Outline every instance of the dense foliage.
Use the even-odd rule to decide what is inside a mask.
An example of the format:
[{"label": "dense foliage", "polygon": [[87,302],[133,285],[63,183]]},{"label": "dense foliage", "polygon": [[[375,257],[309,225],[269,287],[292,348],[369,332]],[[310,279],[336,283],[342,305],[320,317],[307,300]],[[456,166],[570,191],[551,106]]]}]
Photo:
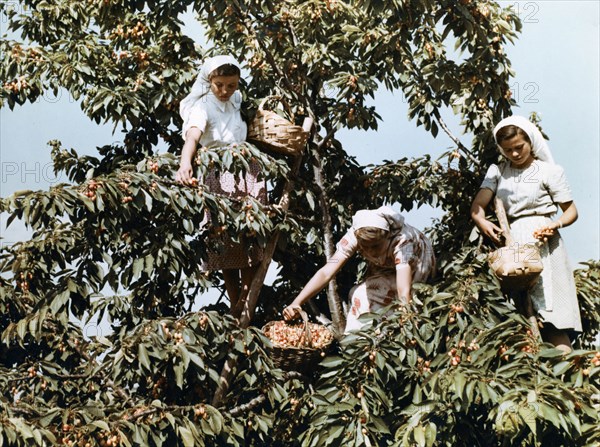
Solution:
[{"label": "dense foliage", "polygon": [[[55,170],[69,180],[43,191],[20,191],[0,201],[9,222],[19,218],[33,231],[30,239],[3,248],[0,259],[0,445],[37,445],[442,446],[540,445],[547,446],[596,446],[600,441],[598,409],[600,354],[593,350],[600,317],[600,262],[592,260],[576,272],[585,331],[567,357],[538,340],[499,289],[484,260],[491,247],[474,230],[467,213],[484,168],[498,157],[489,136],[492,123],[511,112],[510,63],[502,47],[521,29],[516,13],[491,1],[367,0],[203,1],[30,0],[0,4],[11,33],[1,41],[2,105],[11,109],[51,91],[68,90],[92,121],[112,123],[124,132],[123,142],[97,147],[98,156],[82,155],[56,141],[50,143]],[[425,204],[440,207],[444,216],[429,229],[440,263],[440,276],[431,284],[418,286],[416,306],[377,316],[368,330],[341,338],[309,377],[275,368],[260,326],[273,319],[319,266],[356,209],[398,202],[405,211]],[[295,119],[314,118],[315,130],[299,165],[280,155],[263,153],[248,143],[198,152],[198,176],[211,171],[243,171],[251,158],[257,159],[272,187],[269,207],[250,199],[232,200],[197,186],[184,187],[173,182],[181,140],[178,103],[187,93],[204,56],[222,51],[232,52],[250,73],[242,87],[250,117],[259,98],[279,94]],[[223,287],[218,273],[207,274],[199,267],[207,247],[224,232],[266,244],[276,232],[280,235],[274,257],[281,267],[276,283],[262,290],[253,326],[241,328],[222,306],[202,306],[204,293],[210,286]],[[378,114],[369,101],[378,88],[401,91],[410,106],[408,120],[455,147],[436,160],[427,154],[362,167],[345,152],[335,133],[341,128],[377,129]],[[182,32],[181,14],[191,8],[206,31],[210,48],[201,48]],[[113,330],[104,337],[87,337],[77,320],[105,319]],[[355,260],[337,278],[342,298],[364,267]],[[470,141],[462,143],[445,125],[444,116],[457,114]],[[223,396],[215,400],[224,363],[234,368]],[[315,301],[317,311],[329,313],[325,293]],[[288,202],[281,204],[286,181],[294,182]],[[202,226],[205,213],[210,213],[214,226]]]}]

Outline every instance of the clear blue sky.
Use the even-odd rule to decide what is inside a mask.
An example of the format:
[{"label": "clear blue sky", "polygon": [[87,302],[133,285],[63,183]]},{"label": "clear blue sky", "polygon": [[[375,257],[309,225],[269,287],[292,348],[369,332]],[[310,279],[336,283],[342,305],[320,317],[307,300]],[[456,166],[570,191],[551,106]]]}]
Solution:
[{"label": "clear blue sky", "polygon": [[[515,44],[506,48],[517,74],[513,84],[513,92],[520,105],[513,112],[527,116],[532,110],[541,114],[543,128],[550,138],[550,146],[556,161],[565,168],[580,214],[580,220],[562,232],[570,255],[574,262],[600,258],[600,214],[599,47],[599,1],[501,1],[502,6],[513,5],[519,12],[524,24],[523,32]],[[121,140],[121,135],[112,135],[112,126],[98,126],[86,118],[75,101],[64,93],[57,98],[50,94],[35,104],[28,104],[13,111],[6,108],[0,109],[0,196],[5,197],[19,189],[45,189],[52,184],[66,179],[53,176],[47,143],[51,139],[60,139],[64,146],[74,148],[81,153],[94,153],[95,146]],[[451,142],[442,132],[435,140],[407,120],[407,108],[402,98],[382,91],[374,100],[383,119],[378,132],[344,131],[337,135],[348,151],[364,164],[426,153],[438,154],[451,146]],[[0,216],[0,232],[6,244],[25,238],[27,234],[23,228],[14,224],[6,231],[6,216]],[[425,209],[408,214],[409,221],[419,227],[428,226],[435,211]],[[452,128],[460,135],[455,119],[446,117]],[[466,147],[471,144],[465,136],[461,136]],[[6,31],[3,21],[2,32]]]}]

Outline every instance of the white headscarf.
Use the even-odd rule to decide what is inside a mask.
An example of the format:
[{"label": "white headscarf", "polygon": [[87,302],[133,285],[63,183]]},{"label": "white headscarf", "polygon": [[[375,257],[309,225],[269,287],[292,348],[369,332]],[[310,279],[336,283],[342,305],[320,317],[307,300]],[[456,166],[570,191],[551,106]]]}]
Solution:
[{"label": "white headscarf", "polygon": [[389,231],[401,230],[404,225],[404,217],[389,207],[383,206],[375,210],[358,210],[353,217],[352,224],[353,229],[355,230],[366,227],[378,228]]},{"label": "white headscarf", "polygon": [[513,125],[523,130],[528,136],[531,142],[533,155],[538,159],[545,162],[554,163],[554,160],[547,143],[542,134],[535,124],[531,122],[525,117],[513,115],[502,120],[496,125],[493,131],[494,137],[498,148],[501,154],[506,157],[506,154],[502,148],[498,143],[496,136],[497,132],[502,128],[509,125]]},{"label": "white headscarf", "polygon": [[[180,114],[186,122],[190,110],[196,103],[199,100],[210,93],[210,81],[209,77],[212,72],[223,65],[230,64],[236,66],[241,70],[239,62],[233,57],[229,55],[219,55],[208,59],[204,62],[190,93],[180,102]],[[241,101],[241,94],[237,90],[230,100],[237,106]]]}]

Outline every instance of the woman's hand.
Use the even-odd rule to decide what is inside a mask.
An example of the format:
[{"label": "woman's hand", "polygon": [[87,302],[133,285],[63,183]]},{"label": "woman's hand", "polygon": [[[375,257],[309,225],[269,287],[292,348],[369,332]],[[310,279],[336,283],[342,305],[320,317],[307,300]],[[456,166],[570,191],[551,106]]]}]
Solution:
[{"label": "woman's hand", "polygon": [[283,309],[283,315],[285,320],[288,321],[292,320],[300,316],[301,306],[293,303]]},{"label": "woman's hand", "polygon": [[503,232],[501,228],[496,225],[492,222],[486,219],[483,219],[478,222],[478,225],[482,233],[491,239],[497,244],[501,244],[501,237]]},{"label": "woman's hand", "polygon": [[187,185],[193,185],[197,184],[197,179],[193,177],[193,169],[191,163],[182,162],[178,170],[175,175],[175,178],[177,182]]},{"label": "woman's hand", "polygon": [[538,228],[533,232],[533,236],[540,241],[546,242],[549,237],[553,236],[560,226],[557,222],[552,222],[547,225]]},{"label": "woman's hand", "polygon": [[486,188],[484,188],[479,190],[471,206],[471,217],[481,232],[497,244],[500,244],[500,235],[503,233],[501,228],[496,225],[485,217],[485,210],[495,194],[492,191]]},{"label": "woman's hand", "polygon": [[335,275],[342,267],[348,259],[341,252],[336,251],[326,264],[317,271],[304,287],[300,293],[295,298],[292,303],[283,310],[283,315],[286,320],[290,320],[299,316],[300,316],[301,305],[316,295]]},{"label": "woman's hand", "polygon": [[550,236],[554,236],[554,232],[556,231],[556,228],[551,228],[550,224],[545,226],[537,228],[533,232],[533,237],[537,239],[539,241],[546,242]]},{"label": "woman's hand", "polygon": [[197,179],[193,177],[193,173],[192,160],[196,151],[196,147],[200,139],[202,132],[196,127],[191,127],[186,134],[186,139],[182,151],[179,168],[175,175],[176,181],[185,185],[189,185],[193,186],[197,185],[198,181]]},{"label": "woman's hand", "polygon": [[538,228],[533,232],[533,236],[540,241],[547,241],[547,238],[554,235],[558,229],[563,228],[572,224],[578,219],[578,212],[575,204],[572,200],[568,202],[560,203],[558,204],[563,212],[563,214],[557,219],[545,225]]}]

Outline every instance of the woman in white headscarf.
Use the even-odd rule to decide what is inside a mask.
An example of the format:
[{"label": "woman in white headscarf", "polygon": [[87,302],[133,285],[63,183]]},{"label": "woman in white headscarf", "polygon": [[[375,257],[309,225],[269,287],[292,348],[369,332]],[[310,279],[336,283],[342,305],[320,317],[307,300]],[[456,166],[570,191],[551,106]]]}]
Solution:
[{"label": "woman in white headscarf", "polygon": [[[518,244],[541,244],[540,248],[543,270],[540,278],[533,288],[526,292],[532,303],[534,310],[542,319],[541,335],[544,340],[567,352],[571,350],[571,338],[582,330],[580,315],[573,275],[564,244],[558,230],[575,222],[578,214],[563,168],[555,164],[546,142],[538,128],[524,117],[512,116],[501,121],[494,129],[494,136],[499,151],[506,158],[505,162],[490,167],[471,207],[471,217],[482,232],[496,243],[500,243],[501,229],[486,218],[485,210],[495,194],[503,202],[511,227],[511,234]],[[563,213],[558,217],[554,217],[559,208]]]},{"label": "woman in white headscarf", "polygon": [[[219,55],[208,59],[203,64],[191,91],[180,103],[180,114],[184,121],[182,128],[182,133],[185,141],[188,141],[188,131],[195,126],[203,132],[199,142],[204,146],[216,147],[245,140],[247,128],[241,117],[240,108],[242,101],[241,93],[237,89],[242,70],[236,59],[229,55]],[[226,119],[221,121],[218,126],[208,126],[207,120],[211,121],[208,116],[212,112],[223,113],[227,115]]]},{"label": "woman in white headscarf", "polygon": [[[179,168],[175,176],[176,180],[184,184],[193,184],[197,181],[194,177],[193,161],[198,145],[206,147],[218,148],[245,141],[247,132],[247,124],[243,121],[240,111],[242,97],[238,89],[241,72],[239,63],[230,55],[219,55],[206,60],[190,93],[180,104],[180,113],[183,120],[183,134],[185,142],[182,151]],[[244,243],[235,243],[226,237],[222,242],[222,250],[208,252],[208,260],[204,267],[208,270],[222,270],[226,289],[233,309],[241,297],[247,294],[251,283],[263,256],[263,250],[255,245],[250,247]],[[248,171],[242,177],[228,172],[207,175],[202,181],[212,192],[235,198],[253,197],[267,204],[266,181],[260,178],[260,171],[257,162],[250,162]]]},{"label": "woman in white headscarf", "polygon": [[324,266],[317,271],[290,305],[284,309],[283,314],[286,319],[292,319],[297,316],[302,305],[321,291],[351,257],[358,252],[368,261],[368,268],[365,281],[355,286],[350,292],[350,309],[347,317],[346,332],[360,329],[363,325],[358,319],[361,314],[378,310],[395,302],[407,304],[412,300],[412,282],[424,282],[435,270],[435,258],[430,241],[417,229],[405,223],[403,217],[388,207],[384,206],[374,210],[360,210],[353,217],[352,226],[337,245],[337,250]]}]

